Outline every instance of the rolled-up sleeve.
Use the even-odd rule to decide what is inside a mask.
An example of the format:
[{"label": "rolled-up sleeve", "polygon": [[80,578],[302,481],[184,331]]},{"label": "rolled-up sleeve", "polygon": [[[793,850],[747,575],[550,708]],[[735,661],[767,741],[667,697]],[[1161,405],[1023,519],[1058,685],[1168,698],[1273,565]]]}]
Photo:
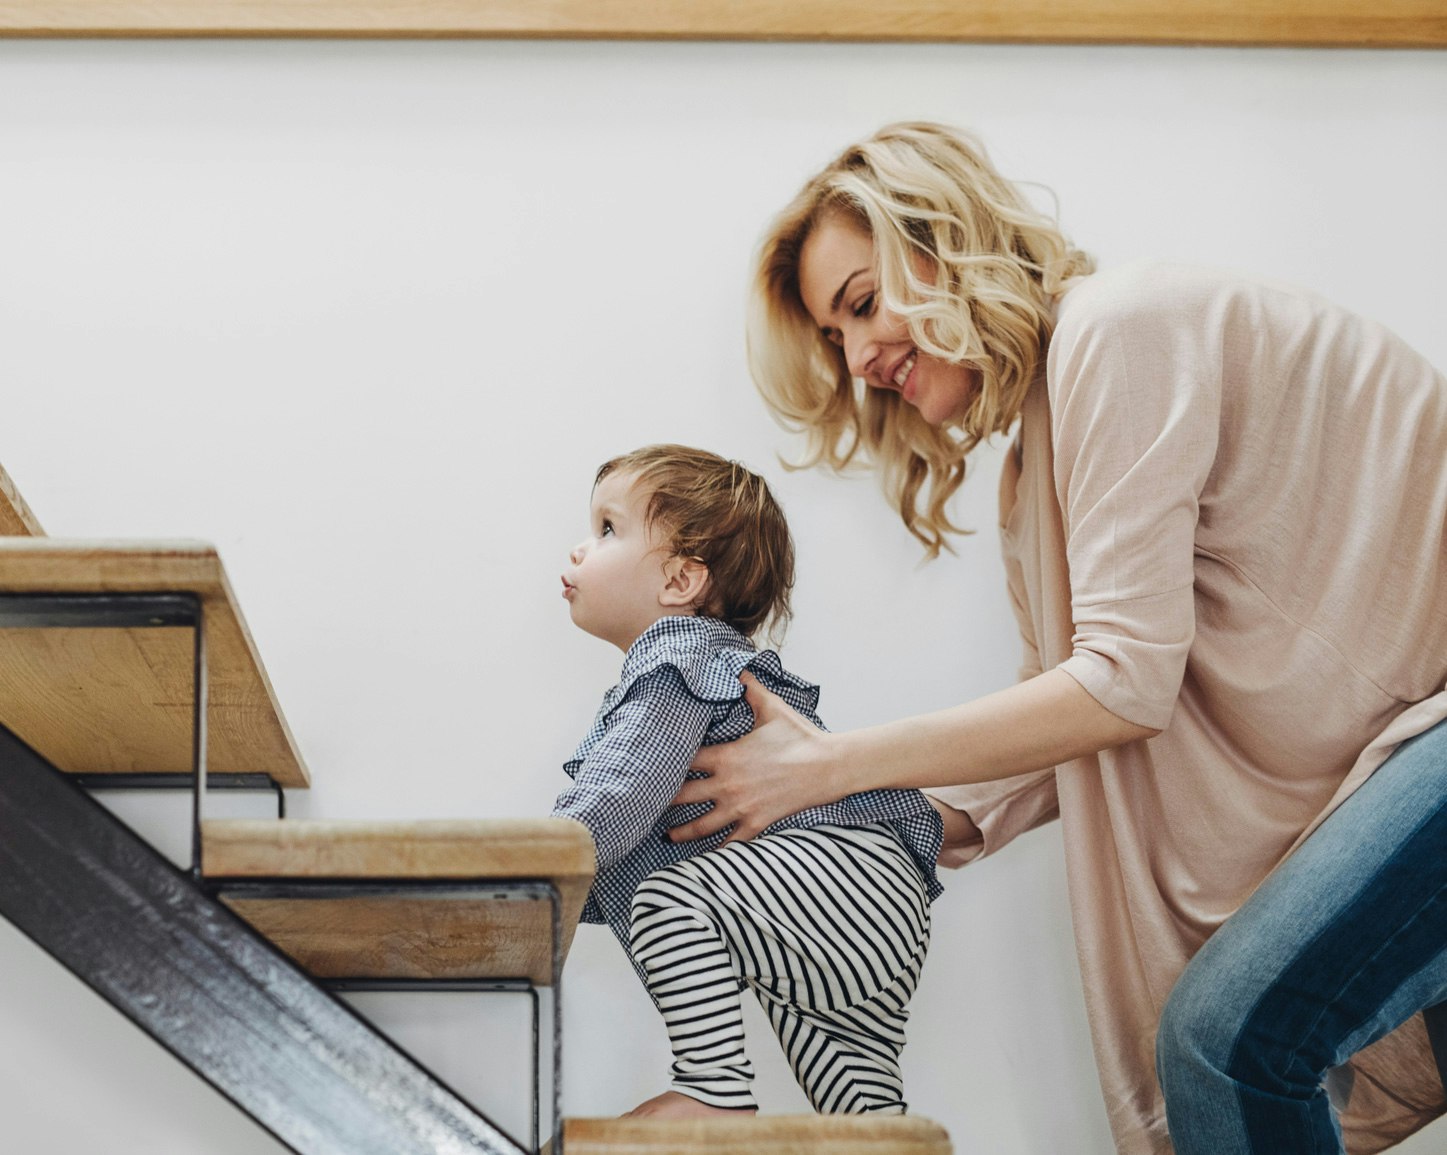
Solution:
[{"label": "rolled-up sleeve", "polygon": [[943,850],[938,859],[938,866],[955,869],[996,852],[1019,836],[1060,817],[1055,769],[1051,768],[991,782],[929,789],[926,793],[966,813],[980,831],[981,839],[966,847]]},{"label": "rolled-up sleeve", "polygon": [[1049,352],[1056,491],[1064,519],[1074,629],[1071,655],[1059,666],[1113,714],[1158,730],[1167,726],[1179,693],[1194,632],[1194,548],[1200,499],[1216,454],[1220,415],[1220,360],[1200,339],[1208,324],[1183,324],[1180,313],[1137,292],[1096,299],[1061,323]]}]

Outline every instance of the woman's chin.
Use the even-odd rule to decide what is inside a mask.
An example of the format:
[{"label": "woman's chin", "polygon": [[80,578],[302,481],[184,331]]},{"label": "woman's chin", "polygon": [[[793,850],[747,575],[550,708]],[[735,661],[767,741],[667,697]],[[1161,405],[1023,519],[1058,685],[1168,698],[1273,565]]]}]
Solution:
[{"label": "woman's chin", "polygon": [[942,429],[958,425],[963,419],[968,410],[968,406],[942,405],[935,399],[924,399],[922,404],[915,405],[916,410],[924,421],[933,428]]},{"label": "woman's chin", "polygon": [[940,429],[958,426],[964,421],[978,395],[978,388],[971,383],[969,387],[958,389],[921,388],[914,397],[908,400],[927,424]]}]

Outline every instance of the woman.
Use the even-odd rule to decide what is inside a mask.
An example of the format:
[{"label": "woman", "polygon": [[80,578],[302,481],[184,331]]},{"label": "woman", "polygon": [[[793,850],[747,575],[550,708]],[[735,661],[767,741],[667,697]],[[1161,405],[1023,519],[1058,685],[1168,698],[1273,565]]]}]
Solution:
[{"label": "woman", "polygon": [[1420,1010],[1447,1000],[1447,459],[1447,380],[1392,334],[1303,291],[1162,263],[1101,273],[999,176],[969,140],[938,126],[908,123],[849,149],[805,187],[767,234],[758,268],[750,345],[755,379],[771,408],[812,437],[812,462],[841,467],[857,453],[875,464],[908,529],[935,555],[953,530],[945,508],[975,443],[1019,425],[1001,482],[1002,540],[1027,663],[1019,685],[949,710],[849,733],[820,734],[756,685],[747,691],[760,723],[750,738],[702,751],[680,801],[714,800],[716,809],[673,835],[694,838],[735,822],[734,837],[749,837],[780,816],[867,788],[939,786],[948,865],[962,865],[1056,815],[1062,820],[1076,936],[1107,1111],[1121,1152],[1338,1152],[1382,1150],[1447,1107]]}]

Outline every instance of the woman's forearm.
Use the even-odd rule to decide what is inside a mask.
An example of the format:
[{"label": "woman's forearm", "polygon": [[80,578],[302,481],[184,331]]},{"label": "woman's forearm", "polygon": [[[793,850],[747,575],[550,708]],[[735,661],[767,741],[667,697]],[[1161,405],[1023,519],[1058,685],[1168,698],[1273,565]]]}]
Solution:
[{"label": "woman's forearm", "polygon": [[675,803],[712,802],[710,812],[672,829],[671,837],[678,842],[698,838],[732,826],[731,839],[748,839],[787,815],[861,791],[887,787],[932,787],[989,781],[1056,766],[1062,762],[1157,733],[1117,717],[1100,705],[1068,674],[1055,670],[961,706],[866,729],[833,733],[822,732],[744,673],[745,693],[756,720],[754,731],[736,741],[701,748],[692,767],[708,776],[684,782]]},{"label": "woman's forearm", "polygon": [[1158,731],[1127,721],[1103,707],[1068,674],[1055,670],[957,707],[832,736],[838,776],[847,793],[882,787],[934,787],[996,780],[1046,768],[1131,741],[1154,736]]}]

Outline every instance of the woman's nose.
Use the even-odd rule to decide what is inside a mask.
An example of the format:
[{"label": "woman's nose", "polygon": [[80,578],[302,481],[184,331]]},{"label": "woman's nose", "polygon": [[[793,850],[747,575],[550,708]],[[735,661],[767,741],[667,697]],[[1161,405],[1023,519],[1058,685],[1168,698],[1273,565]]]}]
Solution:
[{"label": "woman's nose", "polygon": [[855,331],[844,333],[844,349],[846,364],[851,376],[864,379],[868,384],[877,384],[870,377],[870,372],[878,353],[878,343],[868,334]]}]

